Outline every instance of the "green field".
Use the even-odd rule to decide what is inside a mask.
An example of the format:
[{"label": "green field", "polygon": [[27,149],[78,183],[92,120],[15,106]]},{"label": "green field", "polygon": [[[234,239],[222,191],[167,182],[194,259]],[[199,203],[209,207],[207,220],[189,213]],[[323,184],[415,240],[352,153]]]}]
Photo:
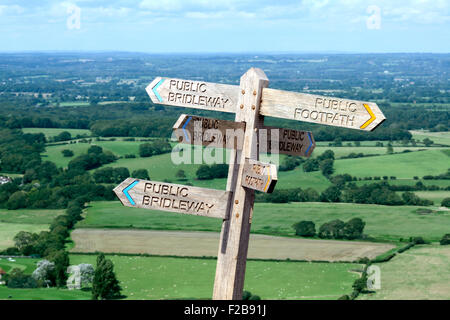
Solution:
[{"label": "green field", "polygon": [[33,232],[37,233],[41,231],[48,230],[49,225],[56,216],[63,213],[63,210],[27,209],[11,210],[0,209],[0,251],[14,245],[13,239],[16,234],[21,231]]},{"label": "green field", "polygon": [[[441,211],[426,215],[422,215],[415,212],[419,207],[405,206],[389,206],[337,203],[291,203],[287,204],[255,203],[251,232],[266,234],[286,236],[294,236],[293,224],[302,220],[310,220],[315,222],[317,230],[322,223],[337,219],[346,221],[354,217],[360,217],[366,222],[365,233],[381,241],[397,241],[401,238],[408,238],[412,236],[421,236],[429,240],[435,241],[440,240],[443,234],[448,233],[448,226],[450,222],[450,211]],[[140,228],[160,230],[177,230],[220,231],[221,221],[217,219],[173,213],[126,207],[117,202],[92,202],[87,211],[86,218],[78,223],[76,227],[115,228]]]},{"label": "green field", "polygon": [[[106,256],[113,261],[116,274],[122,288],[122,293],[128,299],[148,299],[152,300],[161,299],[211,299],[216,265],[216,260],[204,259],[156,257],[119,256]],[[245,289],[266,299],[278,300],[283,299],[335,299],[344,294],[348,293],[354,280],[358,277],[358,273],[348,272],[361,267],[357,264],[339,263],[274,262],[262,261],[248,261],[246,270]],[[0,285],[0,299],[26,299],[90,299],[90,292],[78,290],[63,290],[54,288],[46,289],[10,289]],[[21,258],[14,262],[8,262],[4,259],[0,260],[0,267],[8,271],[13,267],[26,268],[26,273],[31,273],[37,260]],[[96,255],[70,255],[70,264],[90,263],[95,266]]]},{"label": "green field", "polygon": [[[216,260],[179,258],[155,257],[117,256],[109,256],[113,262],[116,273],[127,299],[211,299],[216,265]],[[348,293],[354,280],[359,276],[355,273],[348,270],[360,268],[358,264],[334,263],[271,262],[262,261],[248,261],[246,269],[245,288],[263,299],[336,299],[343,294]],[[77,264],[83,262],[95,264],[95,255],[71,255],[71,264]]]},{"label": "green field", "polygon": [[89,136],[92,134],[90,130],[84,129],[77,129],[55,128],[24,128],[21,130],[25,133],[43,133],[46,137],[47,139],[51,137],[57,136],[59,134],[64,131],[68,132],[74,137],[78,135],[85,135]]},{"label": "green field", "polygon": [[[450,180],[443,180],[445,179],[439,180],[434,180],[417,179],[419,180],[411,179],[399,179],[393,180],[389,179],[388,181],[387,179],[388,184],[393,185],[406,185],[410,186],[415,185],[420,181],[423,185],[428,186],[435,185],[439,187],[444,188],[450,186]],[[359,186],[376,182],[385,181],[383,180],[362,180],[360,181],[354,181],[355,184]]]},{"label": "green field", "polygon": [[377,264],[380,268],[381,288],[374,293],[360,295],[357,299],[388,300],[450,300],[450,273],[448,272],[450,263],[450,246],[428,245],[423,246],[417,246],[401,254],[396,255],[393,259],[388,262]]},{"label": "green field", "polygon": [[450,191],[415,191],[414,193],[421,198],[432,200],[436,206],[440,206],[443,199],[446,198],[450,198]]},{"label": "green field", "polygon": [[428,138],[434,142],[435,144],[439,144],[443,145],[450,146],[450,132],[434,132],[414,130],[415,131],[410,131],[412,134],[414,139],[423,141],[423,139]]},{"label": "green field", "polygon": [[421,177],[425,175],[437,175],[446,172],[449,167],[450,159],[448,152],[449,149],[443,150],[436,149],[417,152],[406,153],[363,158],[337,160],[334,165],[335,169],[335,174],[341,174],[348,173],[355,177],[378,176],[395,176],[399,179],[410,178],[417,176]]}]

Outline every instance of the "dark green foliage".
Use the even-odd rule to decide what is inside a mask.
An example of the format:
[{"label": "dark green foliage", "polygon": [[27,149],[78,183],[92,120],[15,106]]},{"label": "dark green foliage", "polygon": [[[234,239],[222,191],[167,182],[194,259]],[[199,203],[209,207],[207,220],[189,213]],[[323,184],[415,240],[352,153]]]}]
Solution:
[{"label": "dark green foliage", "polygon": [[352,286],[355,292],[359,294],[360,293],[367,290],[367,274],[363,273],[363,275],[359,278],[355,280]]},{"label": "dark green foliage", "polygon": [[363,231],[365,226],[365,222],[359,218],[354,218],[345,223],[338,219],[322,224],[319,229],[318,235],[320,238],[343,239],[347,239],[352,240],[361,238],[363,235]]},{"label": "dark green foliage", "polygon": [[321,161],[320,160],[319,165],[320,169],[322,173],[325,177],[330,177],[331,175],[334,171],[333,165],[334,161],[333,159],[325,159]]},{"label": "dark green foliage", "polygon": [[290,156],[285,157],[279,167],[279,171],[290,171],[294,169],[302,163],[304,162],[303,158],[292,156],[288,155]]},{"label": "dark green foliage", "polygon": [[228,165],[226,164],[213,164],[210,166],[206,165],[202,165],[197,169],[196,174],[198,180],[207,180],[219,178],[223,178],[227,177],[228,173]]},{"label": "dark green foliage", "polygon": [[96,300],[113,299],[120,297],[121,288],[114,272],[114,267],[112,261],[108,259],[106,259],[103,253],[100,253],[97,258],[97,266],[95,270],[93,281],[92,294],[92,299]]},{"label": "dark green foliage", "polygon": [[242,296],[242,300],[247,300],[245,301],[252,300],[261,300],[260,296],[256,295],[253,295],[251,292],[247,291],[244,290]]},{"label": "dark green foliage", "polygon": [[60,133],[52,139],[55,142],[70,140],[72,139],[71,133],[67,131],[64,131]]},{"label": "dark green foliage", "polygon": [[419,237],[412,237],[410,238],[410,242],[416,244],[414,245],[423,244],[427,244],[427,240],[426,242],[422,237],[418,236]]},{"label": "dark green foliage", "polygon": [[440,241],[440,245],[450,245],[450,234],[445,234]]},{"label": "dark green foliage", "polygon": [[7,274],[6,281],[8,288],[35,288],[39,287],[37,282],[31,275],[27,275],[23,273],[23,271],[19,268],[14,268]]},{"label": "dark green foliage", "polygon": [[148,143],[141,144],[139,147],[139,155],[142,157],[148,157],[165,153],[170,152],[171,152],[171,146],[169,142],[167,140],[163,139],[159,139],[152,142]]},{"label": "dark green foliage", "polygon": [[422,206],[431,205],[433,204],[433,201],[426,199],[422,199],[415,195],[414,193],[410,192],[405,192],[402,194],[402,198],[406,205],[418,205]]},{"label": "dark green foliage", "polygon": [[26,208],[28,205],[28,200],[26,192],[22,191],[17,191],[11,195],[7,203],[6,204],[7,209],[10,210],[14,210],[22,208]]},{"label": "dark green foliage", "polygon": [[396,252],[401,253],[402,253],[413,247],[416,244],[412,242],[410,243],[409,243],[403,247],[397,250],[399,251]]},{"label": "dark green foliage", "polygon": [[57,250],[59,251],[54,251],[50,253],[47,257],[48,260],[55,263],[55,278],[56,286],[61,288],[62,287],[66,286],[67,278],[68,278],[67,269],[68,268],[70,264],[69,260],[69,256],[67,252],[63,250]]},{"label": "dark green foliage", "polygon": [[295,234],[299,236],[308,237],[314,237],[316,233],[315,226],[314,222],[310,221],[300,221],[292,226],[295,230]]},{"label": "dark green foliage", "polygon": [[148,180],[150,180],[150,177],[147,169],[137,169],[132,172],[131,177],[139,179]]},{"label": "dark green foliage", "polygon": [[342,193],[340,188],[334,185],[329,187],[321,193],[320,197],[320,201],[323,202],[340,202]]},{"label": "dark green foliage", "polygon": [[450,197],[446,197],[448,198],[444,198],[441,203],[441,206],[445,207],[450,208]]},{"label": "dark green foliage", "polygon": [[342,295],[342,296],[337,299],[339,300],[351,300],[349,296],[347,295]]},{"label": "dark green foliage", "polygon": [[318,171],[319,169],[319,160],[311,158],[310,158],[304,162],[303,165],[303,170],[306,172]]},{"label": "dark green foliage", "polygon": [[65,149],[60,152],[62,153],[64,157],[72,157],[74,154],[72,150],[68,149]]}]

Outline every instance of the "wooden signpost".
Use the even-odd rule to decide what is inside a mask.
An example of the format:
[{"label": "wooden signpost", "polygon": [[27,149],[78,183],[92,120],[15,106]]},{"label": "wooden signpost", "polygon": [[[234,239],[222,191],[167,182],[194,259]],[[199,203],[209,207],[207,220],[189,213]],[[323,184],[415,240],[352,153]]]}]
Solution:
[{"label": "wooden signpost", "polygon": [[[174,106],[235,113],[235,122],[182,114],[173,127],[179,142],[226,148],[230,148],[230,160],[226,191],[215,190],[160,182],[128,178],[113,190],[125,206],[192,214],[222,219],[222,225],[213,294],[213,298],[222,300],[241,299],[244,286],[245,271],[255,191],[272,192],[277,181],[276,165],[259,162],[259,152],[276,152],[291,155],[309,157],[316,146],[311,132],[264,126],[264,116],[276,117],[368,131],[372,131],[386,119],[375,103],[276,90],[267,88],[269,81],[261,69],[251,68],[240,78],[240,86],[158,77],[145,89],[154,103]],[[238,141],[226,131],[241,131],[242,139]],[[236,143],[231,146],[227,143],[231,141]]]},{"label": "wooden signpost", "polygon": [[245,123],[195,116],[191,116],[182,114],[173,127],[176,138],[180,142],[191,144],[201,145],[210,147],[227,148],[234,148],[241,149],[243,142],[243,136],[245,128]]}]

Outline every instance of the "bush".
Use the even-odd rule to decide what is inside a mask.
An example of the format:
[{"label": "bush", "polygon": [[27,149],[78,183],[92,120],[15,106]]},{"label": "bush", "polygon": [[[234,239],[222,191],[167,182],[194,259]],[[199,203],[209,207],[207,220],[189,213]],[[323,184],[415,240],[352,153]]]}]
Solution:
[{"label": "bush", "polygon": [[62,153],[64,157],[72,157],[74,155],[73,151],[68,149],[65,149],[60,152]]},{"label": "bush", "polygon": [[443,245],[450,245],[450,234],[445,234],[441,240],[440,239],[440,244]]},{"label": "bush", "polygon": [[450,208],[450,197],[446,197],[448,198],[444,198],[441,203],[441,206],[445,207]]},{"label": "bush", "polygon": [[425,244],[427,243],[423,238],[419,236],[420,237],[412,237],[410,238],[410,242],[411,242],[417,245],[418,244]]},{"label": "bush", "polygon": [[24,274],[22,270],[18,268],[14,268],[7,276],[6,279],[6,283],[9,289],[10,288],[37,288],[38,286],[38,282],[30,275],[28,275]]},{"label": "bush", "polygon": [[302,221],[297,223],[292,226],[295,230],[295,234],[299,236],[308,237],[314,237],[316,233],[315,226],[314,222],[310,221]]}]

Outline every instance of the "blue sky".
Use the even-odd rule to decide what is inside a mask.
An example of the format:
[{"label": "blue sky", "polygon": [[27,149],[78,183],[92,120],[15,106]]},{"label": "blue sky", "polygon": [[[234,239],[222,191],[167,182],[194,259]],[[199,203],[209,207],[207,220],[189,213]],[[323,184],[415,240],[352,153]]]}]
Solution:
[{"label": "blue sky", "polygon": [[357,52],[450,52],[450,0],[282,0],[278,1],[258,0],[80,0],[65,1],[45,0],[0,0],[0,51],[45,50],[103,50],[157,52]]}]

